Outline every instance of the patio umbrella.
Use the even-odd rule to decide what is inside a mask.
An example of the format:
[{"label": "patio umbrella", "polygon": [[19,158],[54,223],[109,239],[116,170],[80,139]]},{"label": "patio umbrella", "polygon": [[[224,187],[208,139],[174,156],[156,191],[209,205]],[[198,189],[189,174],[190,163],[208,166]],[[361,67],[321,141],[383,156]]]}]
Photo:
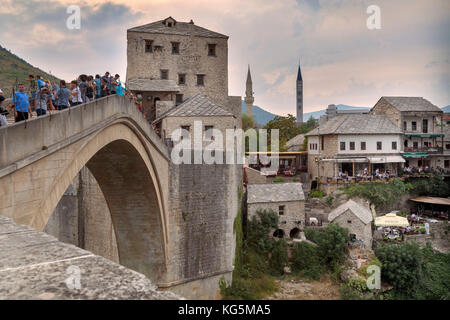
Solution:
[{"label": "patio umbrella", "polygon": [[406,217],[397,216],[395,213],[389,213],[385,215],[380,217],[376,217],[375,220],[375,226],[391,227],[404,227],[409,226],[409,223]]}]

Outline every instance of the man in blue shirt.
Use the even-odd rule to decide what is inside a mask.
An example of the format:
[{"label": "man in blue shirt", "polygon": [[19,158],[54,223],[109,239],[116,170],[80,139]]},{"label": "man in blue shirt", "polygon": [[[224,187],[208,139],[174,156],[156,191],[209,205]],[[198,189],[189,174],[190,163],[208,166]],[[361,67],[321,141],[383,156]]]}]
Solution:
[{"label": "man in blue shirt", "polygon": [[18,87],[18,91],[14,95],[13,100],[13,104],[15,111],[15,122],[23,121],[28,119],[28,115],[31,119],[32,115],[28,96],[25,92],[25,85],[23,84],[19,84]]}]

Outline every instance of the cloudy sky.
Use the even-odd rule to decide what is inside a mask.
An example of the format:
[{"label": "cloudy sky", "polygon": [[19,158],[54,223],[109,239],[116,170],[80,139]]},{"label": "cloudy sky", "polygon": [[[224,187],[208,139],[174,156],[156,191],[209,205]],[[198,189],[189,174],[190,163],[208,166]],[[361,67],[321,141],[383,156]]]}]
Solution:
[{"label": "cloudy sky", "polygon": [[[358,106],[373,106],[381,95],[423,96],[440,107],[450,105],[450,0],[444,0],[261,0],[134,0],[120,1],[32,0],[3,0],[0,9],[0,44],[41,69],[68,80],[81,73],[96,74],[108,70],[125,76],[126,64],[126,32],[128,28],[172,16],[181,22],[193,19],[196,24],[229,36],[229,95],[244,95],[247,64],[251,65],[255,96],[255,104],[277,114],[295,113],[295,81],[299,60],[303,71],[305,112],[319,110],[331,103]],[[67,6],[76,3],[81,9],[81,30],[69,30],[66,26]],[[369,30],[365,24],[370,15],[366,11],[369,5],[378,5],[381,11],[381,30]]]}]

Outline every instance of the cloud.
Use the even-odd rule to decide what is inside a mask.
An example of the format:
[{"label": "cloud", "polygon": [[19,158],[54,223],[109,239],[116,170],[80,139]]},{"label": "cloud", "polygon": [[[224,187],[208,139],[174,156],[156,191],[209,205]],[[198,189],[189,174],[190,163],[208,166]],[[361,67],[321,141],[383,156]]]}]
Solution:
[{"label": "cloud", "polygon": [[[256,104],[275,113],[285,114],[295,112],[295,79],[299,60],[301,61],[304,84],[304,100],[305,112],[316,110],[332,103],[343,103],[352,105],[373,106],[381,95],[410,95],[423,96],[439,106],[450,104],[449,91],[450,65],[447,60],[450,53],[450,18],[450,0],[365,0],[361,1],[345,0],[247,0],[129,0],[125,2],[118,0],[105,1],[97,0],[78,2],[82,10],[82,30],[69,30],[65,29],[66,8],[73,0],[7,0],[0,8],[0,37],[3,45],[35,65],[67,79],[81,73],[95,73],[107,70],[124,74],[126,69],[126,29],[170,16],[183,22],[193,19],[196,24],[229,36],[229,91],[230,95],[244,95],[247,65],[251,65]],[[367,7],[373,4],[381,6],[381,30],[366,29]]]}]

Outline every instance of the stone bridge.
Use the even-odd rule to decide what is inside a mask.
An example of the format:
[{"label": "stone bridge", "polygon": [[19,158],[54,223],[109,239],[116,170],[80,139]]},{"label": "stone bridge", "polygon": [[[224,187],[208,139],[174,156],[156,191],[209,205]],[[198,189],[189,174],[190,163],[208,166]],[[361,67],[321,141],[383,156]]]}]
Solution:
[{"label": "stone bridge", "polygon": [[43,231],[65,192],[80,171],[86,167],[97,181],[108,207],[116,241],[119,263],[145,275],[161,289],[167,288],[185,297],[198,298],[213,298],[217,294],[218,280],[223,276],[230,281],[233,267],[235,240],[233,224],[237,211],[238,184],[242,170],[237,165],[174,165],[170,160],[170,151],[144,118],[135,105],[125,97],[116,95],[107,97],[42,117],[0,128],[0,215],[9,218],[18,223]]}]

